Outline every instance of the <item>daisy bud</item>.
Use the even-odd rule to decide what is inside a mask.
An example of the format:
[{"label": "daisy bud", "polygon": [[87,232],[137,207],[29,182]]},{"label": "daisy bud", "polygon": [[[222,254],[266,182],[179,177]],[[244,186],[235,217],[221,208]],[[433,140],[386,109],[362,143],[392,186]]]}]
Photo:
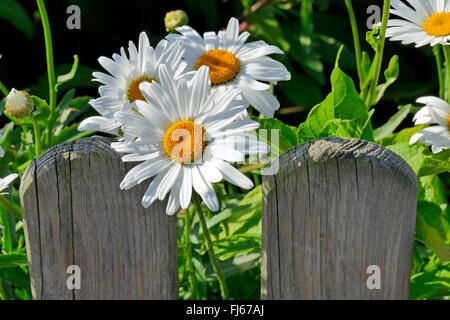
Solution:
[{"label": "daisy bud", "polygon": [[5,107],[7,112],[13,116],[20,119],[29,116],[33,109],[34,105],[30,96],[27,92],[23,91],[19,91],[13,88],[10,92],[6,99],[6,103]]},{"label": "daisy bud", "polygon": [[189,21],[188,16],[183,10],[174,10],[176,11],[171,11],[167,13],[164,19],[167,33],[174,32],[175,32],[175,28],[180,26],[187,25]]}]

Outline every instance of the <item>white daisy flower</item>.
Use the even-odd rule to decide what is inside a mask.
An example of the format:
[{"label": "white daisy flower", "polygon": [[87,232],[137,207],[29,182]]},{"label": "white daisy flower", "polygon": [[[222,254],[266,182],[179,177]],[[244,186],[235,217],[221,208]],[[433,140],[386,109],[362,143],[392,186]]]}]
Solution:
[{"label": "white daisy flower", "polygon": [[15,174],[11,174],[2,179],[0,179],[0,194],[2,195],[7,193],[1,193],[2,191],[8,187],[11,183],[12,182],[19,176],[18,174],[14,173]]},{"label": "white daisy flower", "polygon": [[233,105],[233,101],[240,91],[235,89],[222,92],[210,90],[208,67],[201,67],[188,84],[185,79],[175,80],[169,69],[162,65],[159,71],[159,82],[139,84],[146,101],[136,101],[136,107],[141,116],[123,112],[116,112],[116,119],[125,125],[121,129],[128,134],[139,138],[128,143],[122,142],[113,143],[112,146],[117,152],[130,153],[122,158],[125,162],[145,161],[129,171],[119,186],[123,189],[129,189],[149,178],[154,177],[142,200],[142,206],[149,207],[156,199],[163,200],[170,191],[166,212],[170,215],[175,214],[180,207],[186,209],[189,205],[193,188],[202,198],[209,209],[215,211],[219,209],[219,203],[212,184],[223,179],[245,189],[252,189],[253,182],[227,162],[243,162],[246,155],[266,154],[269,150],[267,145],[258,141],[256,137],[247,133],[259,127],[259,123],[248,119],[240,119],[240,115],[246,109],[246,104]]},{"label": "white daisy flower", "polygon": [[120,54],[113,54],[112,59],[105,57],[101,57],[97,60],[106,70],[109,74],[98,72],[93,72],[94,80],[103,83],[99,88],[100,97],[90,101],[91,106],[102,116],[96,116],[85,119],[79,126],[79,131],[98,131],[118,135],[119,129],[122,124],[114,119],[114,114],[119,111],[132,112],[136,110],[136,101],[145,100],[139,89],[140,83],[158,81],[157,71],[160,65],[164,63],[168,65],[175,71],[177,75],[185,70],[185,64],[182,60],[183,49],[181,43],[176,44],[168,48],[168,42],[164,39],[153,49],[145,32],[142,32],[139,37],[138,49],[131,40],[128,49],[129,57],[127,57],[124,47],[120,49]]},{"label": "white daisy flower", "polygon": [[410,6],[399,0],[392,0],[391,14],[401,17],[403,19],[390,19],[388,22],[388,28],[386,34],[392,41],[402,41],[403,44],[408,44],[415,43],[417,48],[425,45],[429,45],[433,46],[437,44],[450,45],[450,0],[407,0]]},{"label": "white daisy flower", "polygon": [[417,102],[426,105],[421,110],[417,112],[414,118],[415,125],[430,123],[431,124],[438,124],[426,128],[415,134],[411,137],[410,144],[413,144],[418,141],[426,145],[431,147],[433,153],[438,153],[446,149],[450,148],[450,105],[445,101],[436,97],[422,97],[417,100]]},{"label": "white daisy flower", "polygon": [[[4,155],[4,151],[2,147],[0,145],[0,157],[3,157]],[[2,141],[3,137],[1,133],[0,134],[0,143]]]},{"label": "white daisy flower", "polygon": [[239,34],[239,24],[237,18],[231,18],[225,31],[219,31],[217,35],[213,32],[205,32],[202,38],[195,30],[188,26],[183,26],[175,29],[181,34],[171,34],[167,36],[168,41],[182,40],[185,48],[184,58],[188,66],[186,76],[188,80],[202,66],[208,66],[210,70],[210,80],[214,90],[224,90],[238,88],[243,98],[251,105],[266,116],[271,118],[280,106],[279,102],[269,91],[270,87],[269,83],[276,83],[281,80],[290,80],[291,75],[283,64],[269,57],[270,54],[284,54],[278,47],[269,45],[263,41],[245,43],[250,34],[246,32]]}]

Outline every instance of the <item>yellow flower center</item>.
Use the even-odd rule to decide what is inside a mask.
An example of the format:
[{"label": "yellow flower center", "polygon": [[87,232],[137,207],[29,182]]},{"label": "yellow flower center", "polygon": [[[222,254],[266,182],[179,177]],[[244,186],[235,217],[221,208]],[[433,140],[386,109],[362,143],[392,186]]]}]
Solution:
[{"label": "yellow flower center", "polygon": [[213,85],[225,83],[233,79],[239,71],[240,67],[239,61],[234,54],[228,51],[220,49],[216,49],[205,52],[197,61],[195,68],[197,70],[204,65],[210,67],[210,80]]},{"label": "yellow flower center", "polygon": [[450,113],[447,119],[447,126],[449,131],[450,131]]},{"label": "yellow flower center", "polygon": [[182,164],[194,162],[200,157],[201,157],[206,144],[204,137],[204,131],[202,127],[190,120],[183,120],[175,123],[167,130],[164,136],[163,145],[167,155],[174,160]]},{"label": "yellow flower center", "polygon": [[150,78],[146,76],[142,76],[132,81],[131,82],[128,89],[127,93],[127,97],[130,103],[132,103],[136,101],[137,100],[141,100],[145,101],[145,99],[141,92],[139,88],[140,83],[145,82],[150,82],[150,83],[155,80]]},{"label": "yellow flower center", "polygon": [[442,12],[440,13],[435,13],[424,22],[423,28],[429,35],[438,37],[449,36],[450,34],[450,12]]}]

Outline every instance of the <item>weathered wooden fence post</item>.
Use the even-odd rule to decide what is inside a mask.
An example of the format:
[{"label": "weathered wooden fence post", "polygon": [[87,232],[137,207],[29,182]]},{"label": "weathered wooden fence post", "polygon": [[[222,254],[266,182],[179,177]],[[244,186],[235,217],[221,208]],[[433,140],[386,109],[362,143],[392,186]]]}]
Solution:
[{"label": "weathered wooden fence post", "polygon": [[[119,155],[110,148],[110,140],[101,138],[86,138],[78,141],[57,146],[49,150],[32,162],[23,176],[20,191],[26,237],[33,298],[38,299],[178,299],[178,281],[176,242],[176,218],[165,215],[166,204],[158,201],[146,211],[141,205],[141,199],[148,183],[140,185],[129,191],[121,191],[118,186],[126,173],[132,166],[123,164]],[[80,275],[80,289],[76,289],[78,270]]]},{"label": "weathered wooden fence post", "polygon": [[274,166],[279,165],[277,174],[263,177],[263,236],[262,299],[408,299],[417,196],[417,181],[414,172],[398,155],[376,144],[355,139],[327,138],[308,142],[291,149],[279,157]]}]

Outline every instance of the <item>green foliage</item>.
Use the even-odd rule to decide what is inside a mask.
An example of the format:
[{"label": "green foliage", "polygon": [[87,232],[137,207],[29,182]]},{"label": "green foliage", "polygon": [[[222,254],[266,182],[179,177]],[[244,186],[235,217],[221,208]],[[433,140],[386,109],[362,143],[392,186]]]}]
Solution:
[{"label": "green foliage", "polygon": [[[381,41],[378,29],[367,32],[361,48],[354,50],[350,26],[343,1],[317,0],[293,0],[271,1],[243,0],[188,0],[184,3],[191,22],[217,31],[224,27],[230,15],[240,17],[241,27],[251,33],[250,41],[261,40],[281,48],[285,54],[272,56],[291,70],[292,81],[283,81],[271,88],[282,104],[278,118],[266,119],[259,115],[252,115],[261,124],[257,137],[271,146],[271,159],[299,144],[314,139],[333,136],[358,138],[379,143],[400,155],[412,168],[417,175],[419,188],[410,299],[448,299],[450,291],[450,211],[448,204],[450,177],[450,150],[435,155],[423,143],[409,144],[412,135],[423,129],[428,125],[412,126],[411,115],[418,110],[412,103],[419,95],[431,95],[435,90],[434,80],[414,78],[415,60],[427,65],[431,54],[427,51],[409,64],[403,50],[385,52],[390,61],[384,63],[384,79],[375,85],[373,96],[369,97],[369,87],[373,85],[377,77],[374,62],[381,52]],[[43,151],[58,144],[75,140],[93,133],[78,131],[79,122],[94,113],[89,105],[90,93],[95,94],[97,85],[91,81],[93,72],[99,68],[79,52],[84,64],[80,64],[76,54],[73,63],[63,59],[54,67],[57,77],[50,89],[48,73],[38,74],[47,68],[39,66],[36,78],[29,77],[29,88],[35,107],[31,118],[17,119],[5,112],[5,99],[0,101],[0,114],[6,123],[0,127],[3,138],[0,142],[6,154],[0,161],[0,178],[12,173],[22,174],[36,155],[37,148],[32,119],[37,121],[41,134],[39,140]],[[261,166],[244,170],[257,187],[247,192],[224,182],[214,184],[221,204],[218,213],[208,213],[207,227],[212,235],[213,245],[233,299],[260,299],[262,188],[259,175]],[[0,205],[0,299],[31,299],[31,294],[23,224]],[[191,235],[193,263],[200,299],[220,299],[220,290],[215,273],[209,258],[198,218],[190,207],[193,218]],[[0,0],[0,19],[17,29],[30,41],[34,39],[42,47],[42,35],[34,29],[42,23],[35,23],[21,4],[15,0]],[[184,233],[184,215],[180,212],[177,225],[180,299],[192,299],[188,283]],[[17,180],[6,198],[19,209]],[[104,37],[106,23],[95,23],[100,27],[87,31]],[[356,78],[355,52],[361,56],[361,65]],[[373,2],[367,0],[352,2],[364,9]],[[96,2],[84,1],[89,11],[94,12]],[[165,35],[151,34],[152,44],[156,44],[155,37],[160,39]],[[362,22],[364,18],[360,11],[355,20]],[[149,29],[148,23],[144,22],[139,28]],[[52,98],[51,90],[58,93],[57,99]],[[290,107],[298,111],[282,113]],[[6,63],[6,50],[1,64]],[[163,28],[163,15],[159,22]]]},{"label": "green foliage", "polygon": [[371,114],[357,92],[354,84],[351,78],[347,75],[336,65],[331,77],[332,91],[323,102],[313,108],[309,114],[307,120],[298,127],[298,141],[303,142],[314,139],[331,136],[360,138],[370,141],[374,141],[373,132],[370,121]]},{"label": "green foliage", "polygon": [[393,116],[383,125],[375,130],[374,131],[374,139],[377,141],[392,135],[402,122],[404,121],[411,111],[412,107],[412,105],[408,105],[404,106],[399,106],[399,111]]},{"label": "green foliage", "polygon": [[0,19],[5,19],[8,21],[18,29],[24,33],[29,37],[32,37],[35,31],[33,22],[30,18],[27,13],[19,2],[15,0],[2,0],[0,3]]}]

